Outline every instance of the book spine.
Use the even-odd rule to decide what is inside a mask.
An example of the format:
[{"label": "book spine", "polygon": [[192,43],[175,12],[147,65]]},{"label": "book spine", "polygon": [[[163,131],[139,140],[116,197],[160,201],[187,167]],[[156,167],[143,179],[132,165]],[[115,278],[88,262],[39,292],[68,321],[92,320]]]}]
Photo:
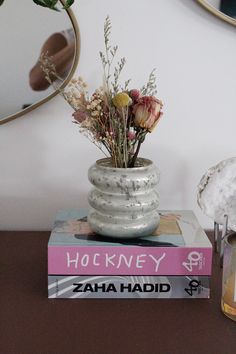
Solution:
[{"label": "book spine", "polygon": [[52,299],[59,298],[75,299],[92,298],[162,298],[187,298],[191,299],[202,298],[210,298],[210,293],[209,276],[171,276],[167,277],[163,276],[80,276],[52,275],[48,277],[48,297]]},{"label": "book spine", "polygon": [[114,246],[108,246],[104,247],[100,246],[48,246],[48,274],[83,275],[87,275],[91,274],[98,275],[192,275],[211,275],[212,253],[212,248],[166,247],[146,247],[130,246],[126,247]]}]

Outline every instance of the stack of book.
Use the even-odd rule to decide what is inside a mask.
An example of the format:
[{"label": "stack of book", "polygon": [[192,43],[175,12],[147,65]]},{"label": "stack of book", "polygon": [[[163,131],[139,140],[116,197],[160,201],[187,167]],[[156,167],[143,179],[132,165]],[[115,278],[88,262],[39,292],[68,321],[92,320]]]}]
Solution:
[{"label": "stack of book", "polygon": [[58,213],[48,244],[48,298],[66,298],[70,299],[91,298],[210,298],[210,282],[212,258],[212,246],[207,236],[201,227],[192,211],[161,211],[160,223],[156,231],[148,237],[129,239],[115,239],[98,235],[91,230],[87,222],[86,210],[69,210]]}]

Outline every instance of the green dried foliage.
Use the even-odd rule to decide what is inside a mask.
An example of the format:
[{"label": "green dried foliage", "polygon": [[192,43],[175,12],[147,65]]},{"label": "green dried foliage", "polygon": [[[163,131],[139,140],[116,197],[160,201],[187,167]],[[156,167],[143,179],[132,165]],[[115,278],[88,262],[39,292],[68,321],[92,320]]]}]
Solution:
[{"label": "green dried foliage", "polygon": [[155,73],[156,69],[153,69],[149,76],[148,81],[141,89],[141,92],[143,96],[149,96],[147,95],[154,96],[158,93],[157,92],[156,87],[157,89],[156,81],[156,77]]},{"label": "green dried foliage", "polygon": [[[110,19],[108,15],[105,20],[104,27],[104,35],[105,53],[101,52],[100,53],[100,57],[101,59],[104,72],[104,75],[107,91],[114,96],[116,94],[120,91],[121,91],[121,86],[120,88],[119,81],[120,75],[125,65],[126,61],[124,57],[120,59],[117,64],[114,68],[113,78],[113,82],[111,79],[111,71],[113,62],[118,50],[118,46],[117,45],[113,46],[110,44],[110,39],[111,31],[112,27]],[[130,80],[126,80],[125,84],[126,90],[130,81]]]}]

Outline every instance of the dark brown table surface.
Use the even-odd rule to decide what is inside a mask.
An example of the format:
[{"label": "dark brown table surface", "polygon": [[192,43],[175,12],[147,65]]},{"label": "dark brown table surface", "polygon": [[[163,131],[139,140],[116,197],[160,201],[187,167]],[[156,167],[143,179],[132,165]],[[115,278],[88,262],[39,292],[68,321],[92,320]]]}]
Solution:
[{"label": "dark brown table surface", "polygon": [[220,308],[221,284],[221,272],[218,255],[214,254],[211,288],[211,299],[148,299],[124,300],[107,299],[102,300],[84,299],[79,300],[47,299],[47,244],[50,232],[5,232],[1,231],[0,237],[0,354],[128,354],[232,354],[236,353],[236,323],[224,316]]}]

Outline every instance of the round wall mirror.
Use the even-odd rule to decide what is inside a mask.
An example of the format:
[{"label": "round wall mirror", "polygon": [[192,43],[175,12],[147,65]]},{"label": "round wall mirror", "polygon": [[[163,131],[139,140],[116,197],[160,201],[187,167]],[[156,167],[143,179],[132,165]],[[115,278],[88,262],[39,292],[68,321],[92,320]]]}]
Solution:
[{"label": "round wall mirror", "polygon": [[202,6],[215,15],[225,21],[235,26],[236,26],[236,0],[197,0]]},{"label": "round wall mirror", "polygon": [[0,76],[1,80],[0,91],[0,124],[5,123],[22,115],[47,101],[58,93],[46,82],[38,60],[42,52],[46,52],[55,60],[56,66],[60,71],[60,75],[63,79],[62,86],[65,86],[72,77],[78,63],[80,44],[79,28],[71,10],[63,10],[59,12],[38,6],[33,1],[25,0],[18,1],[12,0],[6,0],[0,8],[0,31],[1,57]]}]

